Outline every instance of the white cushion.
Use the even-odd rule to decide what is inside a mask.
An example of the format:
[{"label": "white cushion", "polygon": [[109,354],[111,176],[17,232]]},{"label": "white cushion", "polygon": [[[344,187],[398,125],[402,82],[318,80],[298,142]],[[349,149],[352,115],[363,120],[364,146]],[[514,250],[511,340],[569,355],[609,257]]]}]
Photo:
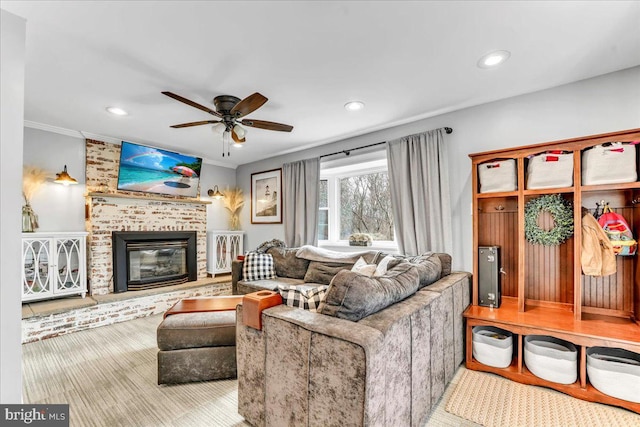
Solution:
[{"label": "white cushion", "polygon": [[360,257],[352,267],[351,271],[364,275],[368,277],[372,277],[376,271],[376,264],[367,264],[363,257]]},{"label": "white cushion", "polygon": [[390,255],[388,255],[384,258],[383,258],[377,266],[375,272],[373,276],[375,277],[379,277],[384,275],[387,271],[389,262],[395,259],[396,258]]}]

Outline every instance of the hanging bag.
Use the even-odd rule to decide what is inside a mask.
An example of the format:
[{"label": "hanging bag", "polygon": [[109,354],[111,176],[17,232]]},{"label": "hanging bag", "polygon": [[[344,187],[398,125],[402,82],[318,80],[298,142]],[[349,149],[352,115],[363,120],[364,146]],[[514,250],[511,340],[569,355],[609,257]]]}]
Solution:
[{"label": "hanging bag", "polygon": [[598,222],[613,245],[614,253],[621,256],[631,256],[636,254],[637,248],[637,243],[626,220],[625,220],[623,216],[612,211],[607,204],[604,208],[604,213],[598,218]]}]

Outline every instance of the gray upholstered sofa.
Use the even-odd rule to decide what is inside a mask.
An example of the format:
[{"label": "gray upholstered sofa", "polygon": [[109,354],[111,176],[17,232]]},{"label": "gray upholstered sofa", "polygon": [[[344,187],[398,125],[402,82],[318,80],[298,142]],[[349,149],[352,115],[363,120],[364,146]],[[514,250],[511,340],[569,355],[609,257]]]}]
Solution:
[{"label": "gray upholstered sofa", "polygon": [[360,256],[368,263],[379,263],[386,254],[382,252],[373,250],[367,250],[351,253],[339,253],[332,251],[325,251],[309,246],[304,246],[300,248],[292,248],[272,247],[264,252],[273,256],[276,278],[251,281],[244,280],[242,272],[243,268],[243,261],[234,260],[232,264],[232,295],[245,294],[262,290],[277,290],[278,284],[300,286],[302,290],[324,284],[328,285],[337,272],[343,269],[350,269]]},{"label": "gray upholstered sofa", "polygon": [[[253,426],[418,426],[423,424],[464,358],[464,333],[462,313],[470,302],[470,273],[450,271],[451,259],[448,254],[436,254],[442,267],[434,282],[404,297],[394,287],[400,277],[423,281],[414,266],[400,265],[394,268],[389,277],[377,278],[362,278],[349,271],[336,273],[331,286],[341,283],[344,291],[328,293],[326,306],[318,313],[282,305],[267,309],[262,314],[262,331],[242,325],[242,306],[238,306],[236,335],[238,378],[238,411]],[[357,321],[347,320],[359,308],[340,306],[363,296],[370,289],[373,301],[380,298],[380,284],[393,289],[382,289],[382,295],[400,294],[400,300]],[[381,306],[371,306],[365,296],[365,311],[378,310]],[[241,276],[234,279],[241,290]]]}]

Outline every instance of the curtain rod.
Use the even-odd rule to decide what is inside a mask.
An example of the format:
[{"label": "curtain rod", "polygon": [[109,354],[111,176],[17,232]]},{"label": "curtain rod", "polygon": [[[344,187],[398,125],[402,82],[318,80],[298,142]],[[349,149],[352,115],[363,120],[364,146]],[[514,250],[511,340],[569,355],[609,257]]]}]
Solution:
[{"label": "curtain rod", "polygon": [[[385,141],[381,142],[370,144],[363,146],[344,150],[328,154],[322,155],[321,154],[320,158],[342,154],[349,156],[351,151],[354,151],[371,147],[380,145],[388,143],[386,142],[388,141]],[[444,127],[441,129],[444,129],[447,134],[451,134],[453,131],[453,129],[449,127]]]}]

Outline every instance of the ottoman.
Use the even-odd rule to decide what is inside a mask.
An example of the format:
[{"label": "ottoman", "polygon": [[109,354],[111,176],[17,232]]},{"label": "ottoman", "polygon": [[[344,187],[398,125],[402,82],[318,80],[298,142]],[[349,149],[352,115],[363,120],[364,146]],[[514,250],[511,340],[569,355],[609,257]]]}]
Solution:
[{"label": "ottoman", "polygon": [[235,309],[225,311],[191,312],[168,315],[157,328],[158,359],[158,384],[172,384],[230,378],[236,378]]}]

